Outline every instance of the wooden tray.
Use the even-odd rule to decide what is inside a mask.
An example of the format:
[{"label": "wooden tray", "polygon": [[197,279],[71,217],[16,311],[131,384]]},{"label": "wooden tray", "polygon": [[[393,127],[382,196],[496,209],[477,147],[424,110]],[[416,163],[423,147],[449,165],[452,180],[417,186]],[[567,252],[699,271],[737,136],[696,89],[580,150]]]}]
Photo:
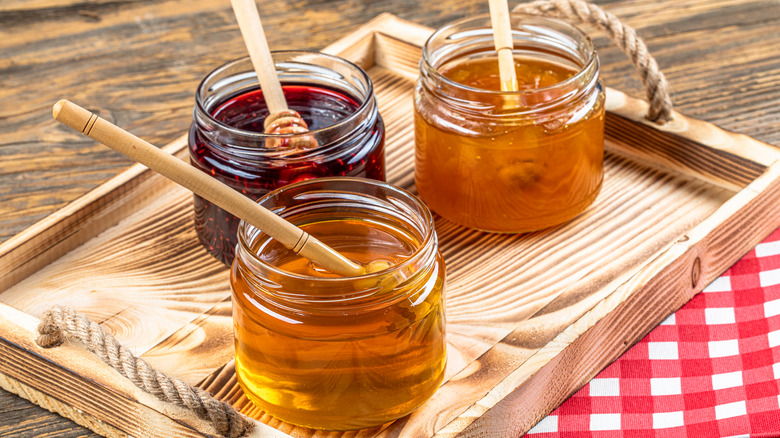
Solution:
[{"label": "wooden tray", "polygon": [[[519,236],[488,234],[465,229],[438,218],[436,224],[448,270],[447,305],[449,354],[446,381],[432,399],[408,417],[371,430],[324,434],[283,424],[252,408],[235,383],[228,270],[198,246],[192,227],[190,194],[138,164],[0,246],[0,386],[107,436],[212,436],[213,428],[186,412],[161,402],[140,391],[76,343],[44,351],[35,344],[36,316],[54,304],[70,305],[101,324],[152,365],[192,383],[197,383],[274,428],[258,423],[255,436],[517,436],[528,429],[780,225],[780,151],[771,146],[680,115],[662,128],[644,120],[646,104],[610,88],[607,93],[607,150],[605,184],[595,204],[575,221],[553,229]],[[413,191],[412,95],[421,45],[432,30],[384,14],[325,50],[360,63],[372,75],[387,128],[388,181]],[[164,147],[186,159],[185,137]]]}]

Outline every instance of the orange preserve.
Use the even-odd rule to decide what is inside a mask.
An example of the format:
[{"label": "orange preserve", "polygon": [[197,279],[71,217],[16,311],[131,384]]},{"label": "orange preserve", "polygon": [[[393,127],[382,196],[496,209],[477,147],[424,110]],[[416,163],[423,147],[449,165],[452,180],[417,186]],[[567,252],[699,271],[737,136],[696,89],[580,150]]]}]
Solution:
[{"label": "orange preserve", "polygon": [[603,179],[604,91],[599,79],[598,60],[593,45],[586,35],[566,23],[540,17],[512,14],[515,68],[518,84],[518,91],[502,91],[489,16],[457,21],[435,32],[425,44],[420,65],[421,75],[415,90],[415,179],[419,194],[432,210],[458,224],[486,231],[514,233],[537,230],[564,222],[583,212],[596,198]]},{"label": "orange preserve", "polygon": [[446,360],[444,305],[444,264],[438,251],[432,216],[423,203],[411,194],[381,182],[352,178],[324,178],[290,185],[271,193],[258,201],[354,261],[365,264],[378,260],[388,262],[389,269],[358,277],[340,277],[320,269],[243,221],[239,227],[239,243],[231,274],[237,379],[251,401],[280,420],[311,428],[337,430],[358,429],[382,424],[410,413],[431,396],[442,382]]}]

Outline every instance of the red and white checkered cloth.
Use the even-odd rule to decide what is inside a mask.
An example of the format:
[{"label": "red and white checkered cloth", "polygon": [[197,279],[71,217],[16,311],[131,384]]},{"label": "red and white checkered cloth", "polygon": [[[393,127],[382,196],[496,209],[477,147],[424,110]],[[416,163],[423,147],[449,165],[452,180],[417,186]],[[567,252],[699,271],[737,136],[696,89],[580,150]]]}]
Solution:
[{"label": "red and white checkered cloth", "polygon": [[704,438],[713,437],[780,437],[780,314],[780,230],[777,230],[731,268],[629,350],[527,433],[527,438],[674,437]]}]

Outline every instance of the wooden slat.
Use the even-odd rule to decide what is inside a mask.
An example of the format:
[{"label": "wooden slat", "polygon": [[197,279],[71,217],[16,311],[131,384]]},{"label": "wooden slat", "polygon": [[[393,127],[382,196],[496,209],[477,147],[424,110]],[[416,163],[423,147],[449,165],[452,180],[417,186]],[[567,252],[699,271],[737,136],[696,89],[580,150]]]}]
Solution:
[{"label": "wooden slat", "polygon": [[[778,151],[776,147],[754,139],[745,135],[727,131],[710,123],[695,119],[676,112],[672,121],[663,125],[656,125],[645,118],[648,106],[645,101],[635,99],[618,90],[608,87],[606,106],[608,112],[613,116],[609,133],[614,137],[621,131],[633,135],[632,141],[623,142],[632,149],[631,153],[640,159],[655,155],[657,160],[662,160],[663,166],[687,173],[695,171],[696,176],[717,185],[729,182],[727,177],[718,178],[711,174],[713,166],[720,164],[724,168],[732,166],[741,167],[746,174],[735,180],[740,182],[737,186],[757,177],[767,167],[777,162]],[[702,153],[718,156],[705,161],[696,155]],[[711,151],[703,150],[703,146]]]},{"label": "wooden slat", "polygon": [[[654,127],[637,124],[628,119],[613,113],[608,113],[605,126],[606,134],[610,139],[609,149],[625,152],[642,161],[663,169],[676,171],[711,183],[735,192],[740,190],[763,173],[771,162],[765,164],[747,159],[743,155],[750,150],[746,147],[741,155],[734,155],[722,150],[704,146],[699,142],[658,132]],[[777,158],[770,155],[768,159]]]},{"label": "wooden slat", "polygon": [[[93,416],[86,413],[47,395],[46,394],[7,376],[0,373],[0,388],[17,395],[37,405],[63,417],[71,419],[78,424],[87,428],[105,437],[114,438],[121,438],[130,437],[125,432],[97,419]],[[4,414],[10,416],[16,414],[13,412],[4,412]],[[24,417],[19,417],[19,423],[28,419]]]}]

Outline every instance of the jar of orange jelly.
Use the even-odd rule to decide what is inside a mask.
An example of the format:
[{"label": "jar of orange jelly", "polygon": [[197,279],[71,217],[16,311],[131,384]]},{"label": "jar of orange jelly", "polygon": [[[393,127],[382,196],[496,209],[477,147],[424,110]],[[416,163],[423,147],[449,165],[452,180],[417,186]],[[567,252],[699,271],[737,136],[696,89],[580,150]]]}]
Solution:
[{"label": "jar of orange jelly", "polygon": [[309,180],[272,191],[257,202],[297,225],[352,260],[365,264],[375,260],[387,261],[391,268],[359,277],[338,277],[311,264],[242,220],[239,226],[239,242],[231,274],[237,379],[250,400],[270,414],[289,423],[318,429],[345,430],[376,426],[408,414],[431,396],[442,382],[446,360],[444,302],[444,264],[439,251],[431,212],[417,197],[385,183],[359,178],[340,177]]},{"label": "jar of orange jelly", "polygon": [[599,78],[599,64],[594,45],[584,33],[562,21],[522,14],[511,14],[513,51],[519,91],[501,91],[497,58],[489,15],[457,21],[436,31],[423,46],[419,80],[415,90],[415,140],[416,148],[415,179],[419,194],[432,210],[458,224],[486,231],[513,233],[537,230],[565,222],[583,212],[597,197],[603,178],[604,109],[605,93]]}]

